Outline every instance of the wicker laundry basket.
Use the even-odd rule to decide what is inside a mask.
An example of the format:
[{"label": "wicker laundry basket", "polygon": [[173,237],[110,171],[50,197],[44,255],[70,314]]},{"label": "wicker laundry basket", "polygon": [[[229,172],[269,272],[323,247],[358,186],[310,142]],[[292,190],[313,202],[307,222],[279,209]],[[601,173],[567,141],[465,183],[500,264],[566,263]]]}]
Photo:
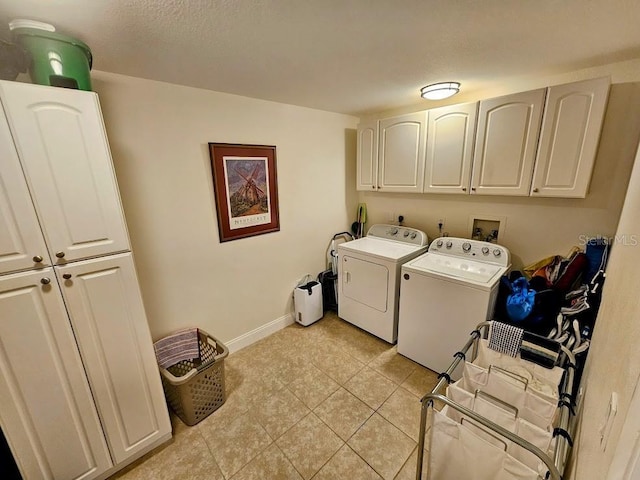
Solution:
[{"label": "wicker laundry basket", "polygon": [[214,337],[199,329],[200,359],[181,361],[174,365],[167,368],[160,368],[162,382],[167,401],[172,409],[184,423],[191,426],[198,423],[223,405],[226,399],[225,392],[224,359],[229,353],[228,348]]}]

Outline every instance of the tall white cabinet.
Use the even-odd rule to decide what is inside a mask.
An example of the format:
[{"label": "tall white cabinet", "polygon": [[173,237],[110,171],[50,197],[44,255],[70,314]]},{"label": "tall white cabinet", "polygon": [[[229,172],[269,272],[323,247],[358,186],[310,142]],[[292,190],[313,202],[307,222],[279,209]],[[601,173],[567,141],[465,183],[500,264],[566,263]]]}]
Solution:
[{"label": "tall white cabinet", "polygon": [[64,304],[58,288],[53,268],[47,268],[0,276],[0,423],[24,479],[88,479],[95,478],[113,466],[109,451]]},{"label": "tall white cabinet", "polygon": [[0,85],[0,153],[2,157],[0,164],[0,424],[24,477],[28,479],[102,479],[171,437],[171,428],[136,275],[98,100],[94,93],[2,81]]}]

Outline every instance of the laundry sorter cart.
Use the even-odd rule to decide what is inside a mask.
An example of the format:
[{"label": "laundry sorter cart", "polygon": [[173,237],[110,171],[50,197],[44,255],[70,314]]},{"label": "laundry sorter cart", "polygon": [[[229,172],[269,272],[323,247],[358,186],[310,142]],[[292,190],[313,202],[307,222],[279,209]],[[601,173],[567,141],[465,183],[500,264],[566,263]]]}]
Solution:
[{"label": "laundry sorter cart", "polygon": [[[488,335],[492,322],[485,322],[478,325],[461,351],[455,353],[453,361],[447,370],[439,375],[439,381],[432,391],[421,399],[422,404],[416,480],[422,480],[425,438],[428,429],[430,444],[428,449],[427,476],[428,480],[561,480],[572,444],[571,432],[575,421],[574,373],[576,366],[574,354],[562,345],[557,344],[557,360],[551,369],[538,363],[501,353],[488,348]],[[451,376],[462,363],[462,378],[454,382]],[[444,405],[441,410],[435,409],[436,405]]]}]

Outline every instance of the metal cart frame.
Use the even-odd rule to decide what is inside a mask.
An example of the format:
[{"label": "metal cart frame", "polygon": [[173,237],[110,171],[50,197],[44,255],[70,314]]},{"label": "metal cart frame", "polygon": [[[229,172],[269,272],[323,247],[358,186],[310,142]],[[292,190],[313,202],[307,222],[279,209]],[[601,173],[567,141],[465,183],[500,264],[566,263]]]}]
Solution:
[{"label": "metal cart frame", "polygon": [[478,339],[487,337],[491,322],[483,322],[477,326],[462,349],[454,355],[454,359],[446,371],[439,375],[439,381],[430,393],[421,398],[421,415],[417,465],[416,470],[416,480],[421,480],[422,475],[427,415],[429,407],[433,407],[436,400],[441,402],[499,435],[513,442],[537,456],[548,468],[546,479],[561,480],[572,445],[571,434],[574,424],[572,420],[574,415],[575,398],[573,393],[576,364],[575,356],[564,346],[560,347],[563,354],[558,362],[565,372],[561,381],[558,408],[560,409],[558,425],[554,430],[554,435],[557,439],[552,459],[544,452],[529,442],[471,410],[453,401],[440,392],[451,382],[451,375],[461,362],[465,360],[467,352],[473,347],[471,358],[476,359],[478,347]]}]

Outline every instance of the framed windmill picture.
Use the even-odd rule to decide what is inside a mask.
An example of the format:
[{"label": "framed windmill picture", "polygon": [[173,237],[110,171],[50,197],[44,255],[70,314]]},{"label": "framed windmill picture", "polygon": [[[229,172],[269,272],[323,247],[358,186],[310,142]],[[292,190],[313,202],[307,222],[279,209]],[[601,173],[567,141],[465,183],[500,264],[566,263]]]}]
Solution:
[{"label": "framed windmill picture", "polygon": [[279,221],[276,164],[276,146],[209,143],[209,147],[218,220],[220,241],[223,242],[271,232],[279,231]]}]

